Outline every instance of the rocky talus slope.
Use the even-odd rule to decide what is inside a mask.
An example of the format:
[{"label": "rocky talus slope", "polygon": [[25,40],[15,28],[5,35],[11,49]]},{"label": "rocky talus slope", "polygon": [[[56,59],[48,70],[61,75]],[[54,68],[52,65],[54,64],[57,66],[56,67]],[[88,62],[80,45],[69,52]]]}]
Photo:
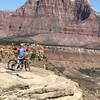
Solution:
[{"label": "rocky talus slope", "polygon": [[20,72],[16,72],[10,71],[4,68],[6,67],[5,64],[0,63],[0,100],[83,100],[82,94],[82,90],[80,88],[79,90],[79,85],[77,83],[63,77],[55,75],[53,72],[47,71],[43,69],[39,68],[36,68],[32,67],[31,72],[24,72],[26,71]]}]

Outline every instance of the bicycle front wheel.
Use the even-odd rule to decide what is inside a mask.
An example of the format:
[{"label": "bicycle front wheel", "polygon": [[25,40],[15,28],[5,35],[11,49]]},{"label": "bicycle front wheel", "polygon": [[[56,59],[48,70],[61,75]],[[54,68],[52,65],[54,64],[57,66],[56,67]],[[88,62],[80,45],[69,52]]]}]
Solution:
[{"label": "bicycle front wheel", "polygon": [[17,63],[17,61],[15,60],[9,60],[8,63],[8,69],[13,70],[14,70]]}]

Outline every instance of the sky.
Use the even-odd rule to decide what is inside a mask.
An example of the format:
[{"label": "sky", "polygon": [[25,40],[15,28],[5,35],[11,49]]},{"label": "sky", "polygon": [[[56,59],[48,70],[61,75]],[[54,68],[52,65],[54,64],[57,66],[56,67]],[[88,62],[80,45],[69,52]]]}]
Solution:
[{"label": "sky", "polygon": [[94,7],[96,11],[99,12],[100,12],[100,0],[90,0],[91,4],[93,7],[93,9]]},{"label": "sky", "polygon": [[[0,10],[14,11],[21,6],[27,1],[25,0],[0,0]],[[100,12],[100,0],[90,0],[91,4],[93,7],[94,8],[95,8],[97,12]]]},{"label": "sky", "polygon": [[1,10],[5,11],[3,10],[10,11],[14,11],[21,6],[27,1],[25,0],[0,0],[0,10]]}]

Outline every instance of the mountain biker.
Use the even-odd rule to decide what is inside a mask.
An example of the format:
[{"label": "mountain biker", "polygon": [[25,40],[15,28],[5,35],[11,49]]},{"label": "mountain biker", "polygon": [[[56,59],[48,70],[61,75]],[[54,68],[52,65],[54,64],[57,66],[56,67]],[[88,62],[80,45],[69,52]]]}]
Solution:
[{"label": "mountain biker", "polygon": [[[24,44],[21,43],[19,48],[14,48],[14,50],[17,50],[17,64],[21,63],[19,62],[22,61],[25,59],[25,52],[29,51],[29,49],[28,48],[24,48]],[[17,67],[17,66],[16,65],[16,67]]]}]

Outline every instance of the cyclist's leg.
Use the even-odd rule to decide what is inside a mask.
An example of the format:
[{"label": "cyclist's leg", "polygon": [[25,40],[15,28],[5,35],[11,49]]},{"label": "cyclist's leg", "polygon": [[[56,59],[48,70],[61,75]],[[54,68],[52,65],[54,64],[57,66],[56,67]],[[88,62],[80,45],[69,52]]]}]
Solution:
[{"label": "cyclist's leg", "polygon": [[17,62],[15,68],[16,69],[20,68],[19,67],[20,61],[19,55],[17,58]]},{"label": "cyclist's leg", "polygon": [[25,57],[23,56],[20,60],[20,67],[19,65],[20,69],[23,69]]},{"label": "cyclist's leg", "polygon": [[25,69],[26,71],[30,71],[30,64],[28,63],[30,63],[28,59],[27,60],[26,59],[24,63],[25,65]]}]

